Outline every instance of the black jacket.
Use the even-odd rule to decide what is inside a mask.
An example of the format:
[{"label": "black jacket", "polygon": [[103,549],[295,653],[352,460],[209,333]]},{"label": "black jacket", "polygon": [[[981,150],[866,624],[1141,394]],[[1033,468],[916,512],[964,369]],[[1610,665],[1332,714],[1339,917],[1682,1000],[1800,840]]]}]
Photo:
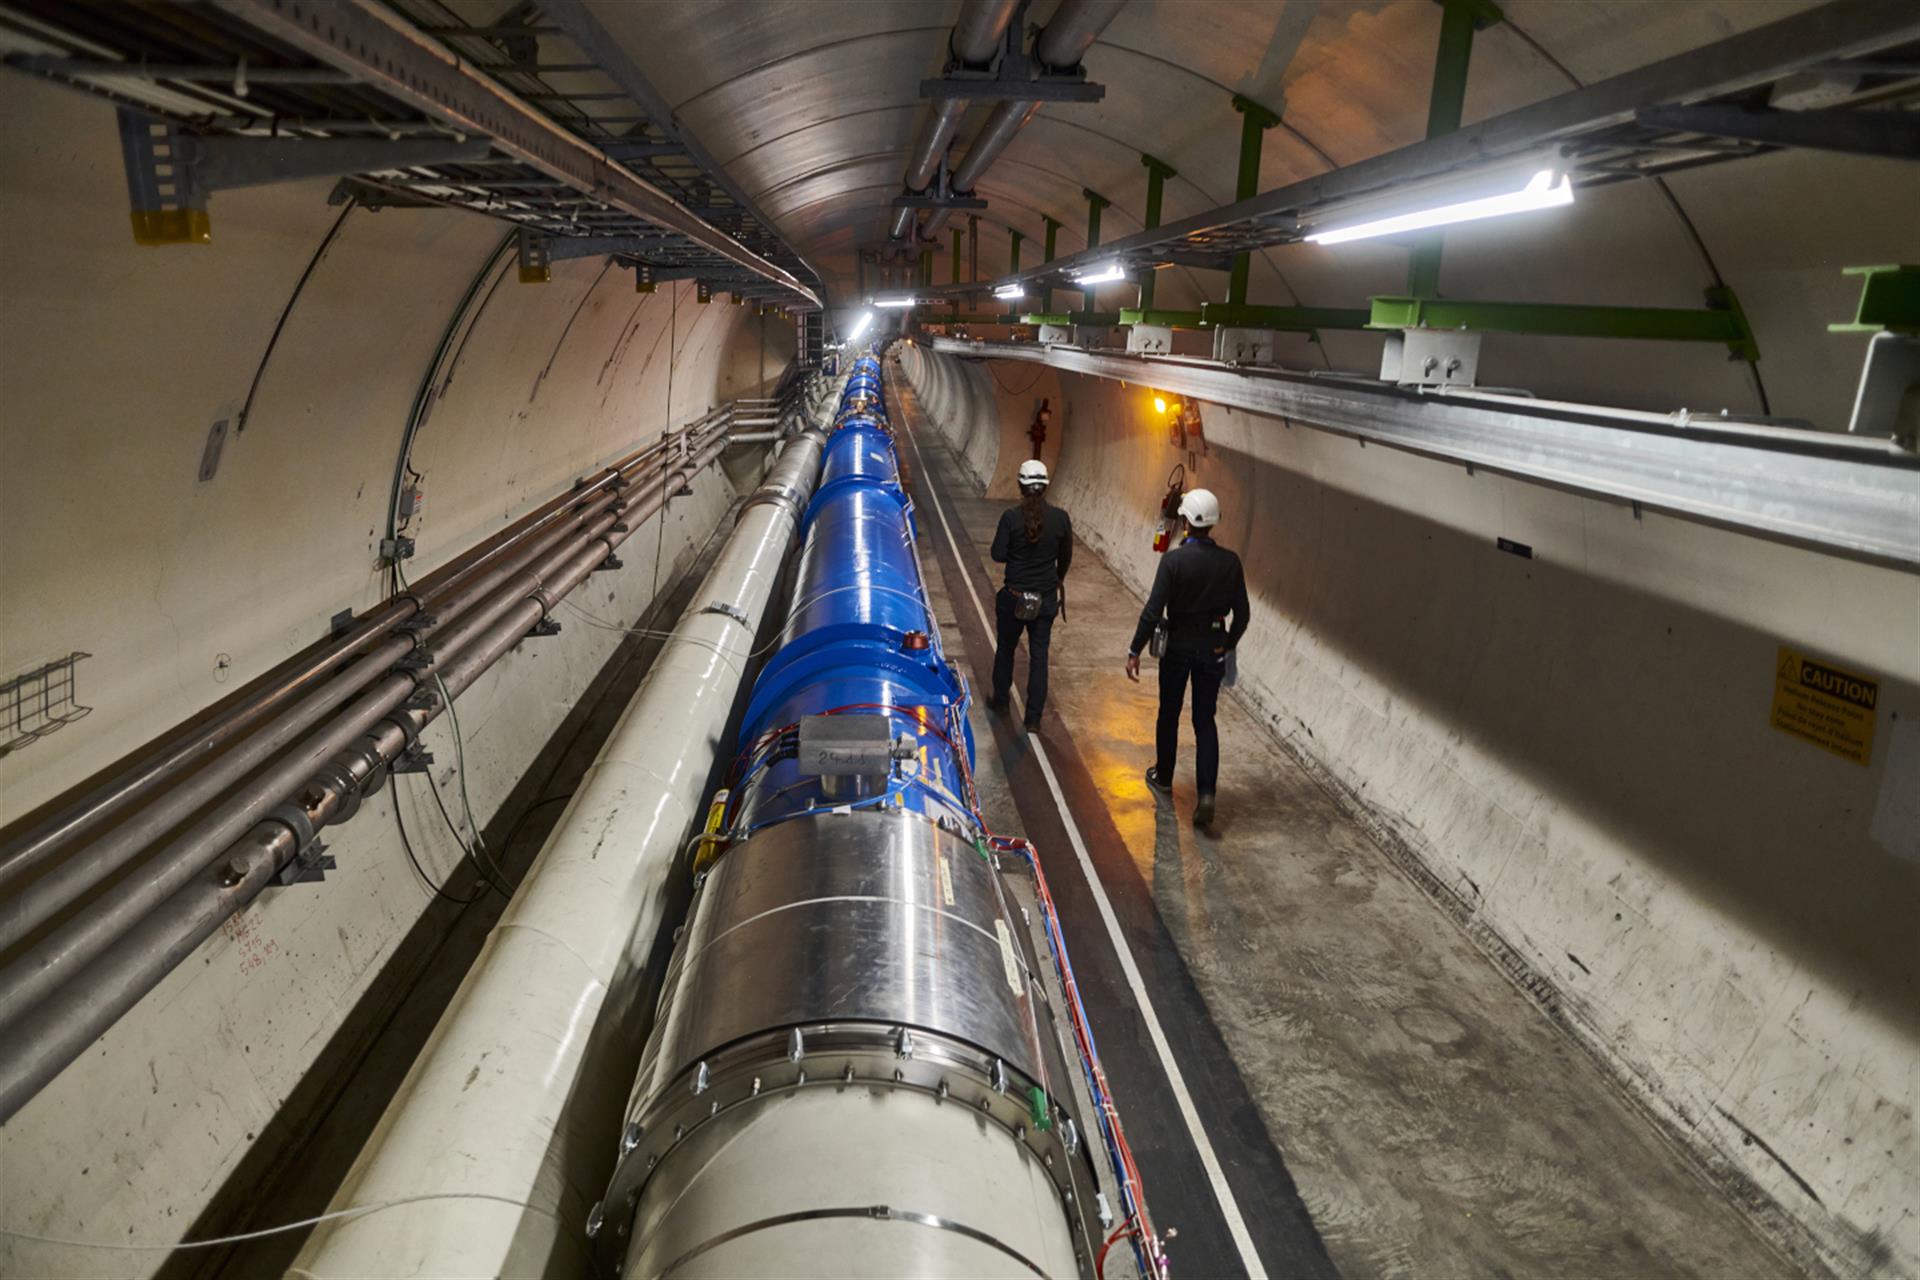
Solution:
[{"label": "black jacket", "polygon": [[1049,505],[1045,510],[1039,538],[1031,543],[1027,539],[1023,514],[1019,506],[1006,510],[1000,518],[991,549],[992,560],[1007,565],[1005,584],[1011,590],[1050,593],[1065,577],[1071,562],[1073,545],[1071,520],[1063,509]]},{"label": "black jacket", "polygon": [[[1145,649],[1152,632],[1163,613],[1168,618],[1169,645],[1191,651],[1233,648],[1250,624],[1249,602],[1242,563],[1237,555],[1196,532],[1163,556],[1129,649],[1135,656]],[[1213,624],[1231,614],[1231,625],[1216,631]]]}]

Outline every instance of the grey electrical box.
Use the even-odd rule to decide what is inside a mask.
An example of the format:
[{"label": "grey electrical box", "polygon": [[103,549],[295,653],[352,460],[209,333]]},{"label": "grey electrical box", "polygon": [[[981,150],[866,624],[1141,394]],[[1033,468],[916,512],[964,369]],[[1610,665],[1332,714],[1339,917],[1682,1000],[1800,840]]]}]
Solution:
[{"label": "grey electrical box", "polygon": [[1405,386],[1474,386],[1476,378],[1481,336],[1478,332],[1421,328],[1410,328],[1388,336],[1383,349],[1381,379]]},{"label": "grey electrical box", "polygon": [[843,714],[806,717],[800,723],[796,765],[803,774],[828,777],[886,777],[892,768],[892,747],[889,719],[879,715]]}]

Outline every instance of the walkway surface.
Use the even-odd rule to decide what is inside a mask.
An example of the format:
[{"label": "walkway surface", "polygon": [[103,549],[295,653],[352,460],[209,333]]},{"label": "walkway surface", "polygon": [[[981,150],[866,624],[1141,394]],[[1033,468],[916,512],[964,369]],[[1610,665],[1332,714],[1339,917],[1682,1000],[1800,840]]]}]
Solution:
[{"label": "walkway surface", "polygon": [[[1187,725],[1173,802],[1157,800],[1140,777],[1151,758],[1154,684],[1127,682],[1121,664],[1141,600],[1083,546],[1071,572],[1070,615],[1054,629],[1051,700],[1039,735],[1024,734],[1017,716],[976,715],[983,799],[990,820],[1039,844],[1089,1011],[1159,1226],[1179,1231],[1168,1247],[1176,1275],[1782,1277],[1795,1271],[1470,940],[1233,698],[1222,698],[1220,816],[1209,835],[1191,827],[1191,738]],[[987,616],[998,580],[986,554],[1002,504],[985,500],[900,378],[888,379],[945,644],[983,698],[992,658]]]}]

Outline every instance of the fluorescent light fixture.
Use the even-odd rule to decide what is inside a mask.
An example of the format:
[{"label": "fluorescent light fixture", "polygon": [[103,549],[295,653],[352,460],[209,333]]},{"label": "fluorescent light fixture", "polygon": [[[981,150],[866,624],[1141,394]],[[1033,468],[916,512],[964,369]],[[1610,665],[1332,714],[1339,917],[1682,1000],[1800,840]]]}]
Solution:
[{"label": "fluorescent light fixture", "polygon": [[847,339],[850,343],[859,340],[871,326],[874,318],[873,313],[871,311],[863,313]]},{"label": "fluorescent light fixture", "polygon": [[902,297],[876,298],[872,301],[874,306],[885,308],[910,308],[918,305],[918,299],[910,295]]},{"label": "fluorescent light fixture", "polygon": [[1305,235],[1308,242],[1330,245],[1524,212],[1569,206],[1574,199],[1570,172],[1558,164],[1535,160],[1520,168],[1504,170],[1500,175],[1478,177],[1467,183],[1453,182],[1436,187],[1409,207],[1408,197],[1395,201],[1396,209],[1376,204],[1377,216]]},{"label": "fluorescent light fixture", "polygon": [[1077,285],[1094,285],[1118,281],[1125,278],[1125,271],[1118,262],[1110,262],[1103,266],[1089,269],[1089,273],[1072,277]]},{"label": "fluorescent light fixture", "polygon": [[1006,300],[1018,299],[1027,296],[1023,284],[1016,282],[1011,284],[996,287],[993,292],[995,299]]}]

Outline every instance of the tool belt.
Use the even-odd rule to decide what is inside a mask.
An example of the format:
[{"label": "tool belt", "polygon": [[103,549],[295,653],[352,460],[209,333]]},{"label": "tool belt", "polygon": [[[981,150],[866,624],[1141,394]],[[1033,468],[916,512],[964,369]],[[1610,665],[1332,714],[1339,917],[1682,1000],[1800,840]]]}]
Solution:
[{"label": "tool belt", "polygon": [[1064,618],[1066,609],[1066,599],[1064,583],[1057,583],[1052,592],[1040,592],[1016,590],[1010,587],[1004,588],[1012,601],[1013,615],[1018,621],[1031,621],[1040,617],[1046,609],[1047,595],[1052,594],[1057,597],[1059,617]]},{"label": "tool belt", "polygon": [[[1189,644],[1198,643],[1209,651],[1223,645],[1228,628],[1226,614],[1220,614],[1204,620],[1204,628],[1200,624],[1201,620],[1190,616],[1179,619],[1179,638]],[[1149,639],[1148,652],[1154,659],[1164,658],[1172,646],[1174,638],[1173,626],[1168,619],[1162,618],[1155,625]]]}]

